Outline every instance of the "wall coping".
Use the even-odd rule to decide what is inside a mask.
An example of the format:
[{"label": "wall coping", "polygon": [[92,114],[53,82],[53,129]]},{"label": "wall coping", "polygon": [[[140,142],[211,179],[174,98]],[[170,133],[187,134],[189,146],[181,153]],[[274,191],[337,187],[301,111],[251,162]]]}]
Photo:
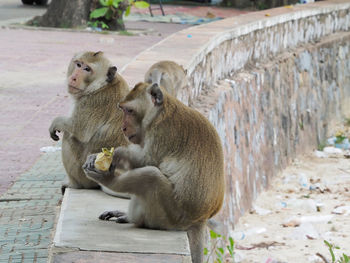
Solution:
[{"label": "wall coping", "polygon": [[227,40],[233,39],[237,39],[242,36],[264,28],[271,27],[291,21],[347,9],[350,9],[350,2],[347,0],[332,0],[328,1],[323,1],[310,4],[295,5],[291,8],[283,7],[255,12],[221,20],[188,28],[173,34],[147,49],[134,58],[131,62],[127,64],[121,69],[121,73],[132,88],[138,81],[143,81],[144,74],[151,65],[161,60],[172,60],[184,66],[187,70],[189,76],[193,73],[195,69],[205,58],[212,50]]}]

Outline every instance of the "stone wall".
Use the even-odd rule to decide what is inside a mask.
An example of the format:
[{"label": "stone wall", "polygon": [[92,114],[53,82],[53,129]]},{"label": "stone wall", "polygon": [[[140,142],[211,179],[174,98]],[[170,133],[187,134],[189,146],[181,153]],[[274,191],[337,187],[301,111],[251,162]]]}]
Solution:
[{"label": "stone wall", "polygon": [[[317,8],[310,8],[315,5],[305,5],[309,8],[295,7],[292,12],[285,13],[271,17],[271,14],[264,12],[270,17],[265,17],[259,20],[254,20],[254,16],[247,15],[238,17],[233,19],[231,28],[217,34],[215,38],[208,42],[202,47],[203,51],[192,57],[188,66],[188,71],[191,76],[193,90],[189,94],[191,100],[195,99],[198,95],[202,93],[203,89],[212,87],[214,83],[228,75],[243,69],[247,66],[256,65],[270,60],[282,52],[293,49],[305,44],[318,42],[321,38],[340,31],[348,31],[350,27],[350,3],[345,4],[325,6]],[[220,22],[199,26],[194,31],[209,30],[221,22],[227,21],[218,21]],[[286,7],[274,9],[271,13],[285,12]]]},{"label": "stone wall", "polygon": [[[325,139],[328,127],[332,121],[339,121],[342,116],[350,113],[350,56],[349,52],[350,2],[343,0],[334,0],[295,6],[291,8],[284,7],[231,18],[187,29],[173,35],[142,53],[123,70],[122,74],[131,85],[143,79],[143,75],[152,64],[160,60],[174,60],[186,68],[190,77],[191,88],[180,92],[178,99],[202,112],[216,127],[224,146],[227,186],[224,206],[218,218],[222,219],[230,232],[241,214],[247,211],[262,189],[268,186],[270,180],[297,155],[312,150]],[[177,52],[173,52],[175,45]]]},{"label": "stone wall", "polygon": [[224,145],[227,180],[227,193],[224,207],[222,211],[221,218],[227,225],[231,225],[246,211],[262,189],[267,187],[270,179],[289,163],[297,155],[317,148],[320,143],[324,142],[329,125],[341,119],[345,112],[349,113],[350,97],[350,33],[337,33],[313,45],[307,45],[290,52],[286,52],[263,64],[241,71],[226,79],[218,82],[214,89],[208,91],[207,96],[200,96],[194,104],[196,108],[205,113],[218,130]]}]

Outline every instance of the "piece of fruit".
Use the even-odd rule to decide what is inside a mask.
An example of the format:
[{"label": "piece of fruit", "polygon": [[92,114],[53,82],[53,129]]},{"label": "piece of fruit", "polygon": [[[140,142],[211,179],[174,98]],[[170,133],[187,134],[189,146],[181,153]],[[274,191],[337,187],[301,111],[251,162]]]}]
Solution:
[{"label": "piece of fruit", "polygon": [[95,161],[95,167],[99,170],[103,171],[107,171],[109,168],[111,164],[113,157],[114,148],[113,147],[109,150],[106,148],[102,148],[102,152],[98,153],[98,154]]}]

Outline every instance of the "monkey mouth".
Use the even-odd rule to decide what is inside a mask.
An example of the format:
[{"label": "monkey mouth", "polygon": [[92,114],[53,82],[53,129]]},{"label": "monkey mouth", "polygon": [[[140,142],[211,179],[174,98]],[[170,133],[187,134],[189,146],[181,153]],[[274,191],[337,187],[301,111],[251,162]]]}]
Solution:
[{"label": "monkey mouth", "polygon": [[134,138],[135,138],[136,135],[132,135],[128,137],[129,142],[130,141]]},{"label": "monkey mouth", "polygon": [[136,134],[129,136],[128,137],[129,142],[136,144],[138,144],[138,139],[136,138],[138,138]]},{"label": "monkey mouth", "polygon": [[68,88],[68,92],[72,94],[74,94],[82,92],[82,90],[73,86],[69,85]]}]

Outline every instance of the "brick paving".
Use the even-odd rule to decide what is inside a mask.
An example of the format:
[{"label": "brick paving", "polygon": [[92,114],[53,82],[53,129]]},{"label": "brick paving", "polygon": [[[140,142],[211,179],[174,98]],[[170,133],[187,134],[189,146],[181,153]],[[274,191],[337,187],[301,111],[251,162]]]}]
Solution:
[{"label": "brick paving", "polygon": [[43,154],[32,168],[18,177],[16,181],[12,186],[0,199],[0,262],[22,263],[31,262],[36,263],[47,262],[48,258],[48,248],[52,239],[52,230],[54,226],[56,216],[61,199],[60,186],[65,175],[65,171],[60,163],[60,152]]}]

